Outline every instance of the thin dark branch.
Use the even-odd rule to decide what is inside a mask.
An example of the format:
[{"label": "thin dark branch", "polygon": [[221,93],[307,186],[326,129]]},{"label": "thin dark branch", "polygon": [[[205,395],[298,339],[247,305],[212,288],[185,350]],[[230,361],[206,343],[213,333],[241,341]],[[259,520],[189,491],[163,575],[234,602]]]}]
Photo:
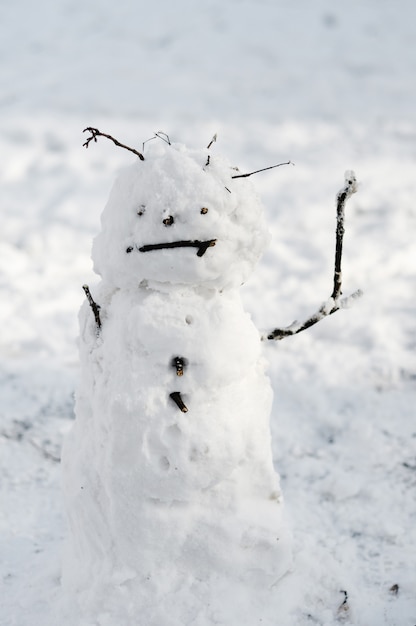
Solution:
[{"label": "thin dark branch", "polygon": [[144,161],[144,156],[139,152],[133,148],[121,143],[116,139],[110,135],[100,132],[97,128],[88,127],[83,130],[83,132],[90,132],[92,137],[89,137],[83,145],[88,148],[90,142],[92,141],[97,142],[97,137],[100,136],[105,137],[112,141],[116,146],[121,147],[127,150],[132,152],[138,156],[140,160]]},{"label": "thin dark branch", "polygon": [[343,601],[340,606],[342,607],[344,605],[348,602],[348,592],[344,590],[340,590],[340,593],[344,594],[344,598]]},{"label": "thin dark branch", "polygon": [[300,324],[298,322],[294,322],[289,326],[285,328],[277,328],[267,335],[262,337],[262,339],[275,340],[280,340],[289,336],[295,335],[309,328],[328,316],[341,309],[348,308],[354,300],[360,298],[363,294],[361,290],[357,290],[347,297],[338,300],[338,304],[336,306],[332,298],[321,306],[319,310],[308,318],[304,323]]},{"label": "thin dark branch", "polygon": [[143,140],[142,147],[143,152],[145,148],[145,144],[156,139],[156,135],[152,136],[154,137],[151,137],[148,139],[144,141]]},{"label": "thin dark branch", "polygon": [[155,132],[154,136],[148,139],[143,142],[142,146],[143,152],[144,150],[145,144],[156,139],[160,139],[165,142],[169,145],[171,145],[170,139],[168,135],[162,131],[157,131],[159,132]]},{"label": "thin dark branch", "polygon": [[337,220],[336,235],[335,256],[334,279],[333,290],[329,300],[322,305],[318,311],[301,324],[295,322],[287,328],[276,328],[264,338],[271,340],[279,340],[299,333],[309,328],[326,317],[336,312],[341,308],[346,308],[354,300],[363,294],[359,289],[348,297],[340,300],[342,284],[342,273],[341,269],[343,238],[345,230],[344,226],[345,214],[344,210],[346,202],[351,195],[357,191],[357,183],[355,175],[352,171],[345,172],[345,185],[337,195]]},{"label": "thin dark branch", "polygon": [[258,173],[272,169],[285,165],[294,165],[293,161],[289,161],[287,162],[281,163],[271,166],[264,168],[248,173],[244,174],[234,175],[231,178],[235,179],[240,178],[245,178]]},{"label": "thin dark branch", "polygon": [[143,141],[143,143],[142,148],[144,152],[144,146],[148,141],[152,141],[155,139],[160,139],[166,143],[170,146],[172,145],[170,141],[169,136],[161,130],[160,130],[156,133],[155,133],[153,137],[151,137],[145,141]]},{"label": "thin dark branch", "polygon": [[353,171],[347,171],[345,174],[345,186],[337,193],[337,216],[336,239],[335,257],[334,278],[334,284],[331,296],[336,302],[341,294],[342,273],[341,270],[342,252],[343,240],[345,230],[344,224],[345,220],[345,206],[346,202],[351,195],[357,191],[357,183],[355,175]]},{"label": "thin dark branch", "polygon": [[100,311],[100,307],[93,299],[90,292],[88,285],[83,285],[83,289],[85,293],[91,308],[93,312],[97,328],[97,334],[99,334],[101,327],[101,321],[99,311]]},{"label": "thin dark branch", "polygon": [[168,134],[162,131],[159,131],[155,133],[155,135],[158,139],[159,138],[164,141],[169,145],[171,145],[171,142],[169,137]]}]

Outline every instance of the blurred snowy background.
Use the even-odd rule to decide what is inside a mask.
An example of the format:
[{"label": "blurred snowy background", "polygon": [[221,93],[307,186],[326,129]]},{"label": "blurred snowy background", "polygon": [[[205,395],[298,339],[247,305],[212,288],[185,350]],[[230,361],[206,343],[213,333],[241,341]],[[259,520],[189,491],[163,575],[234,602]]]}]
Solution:
[{"label": "blurred snowy background", "polygon": [[344,260],[344,293],[361,288],[366,295],[351,310],[337,313],[302,335],[265,346],[275,395],[272,419],[274,453],[294,534],[295,563],[288,594],[295,597],[296,613],[277,616],[276,626],[328,624],[345,594],[334,595],[332,607],[323,601],[335,570],[350,599],[343,620],[361,626],[413,626],[416,622],[416,320],[415,200],[416,194],[416,6],[413,0],[352,0],[348,2],[271,0],[145,1],[141,0],[0,1],[0,169],[2,225],[0,243],[0,582],[1,626],[56,626],[61,552],[65,526],[60,487],[59,446],[73,419],[73,396],[77,374],[77,311],[83,299],[82,284],[95,282],[90,259],[91,242],[99,227],[99,217],[118,168],[133,162],[128,153],[103,140],[85,151],[82,129],[92,125],[137,148],[158,129],[168,133],[172,140],[201,148],[218,132],[216,149],[246,172],[290,159],[297,165],[259,174],[253,180],[264,201],[273,237],[272,245],[243,292],[244,302],[260,329],[286,325],[313,312],[331,292],[335,220],[334,200],[346,169],[354,169],[362,187],[348,204]]}]

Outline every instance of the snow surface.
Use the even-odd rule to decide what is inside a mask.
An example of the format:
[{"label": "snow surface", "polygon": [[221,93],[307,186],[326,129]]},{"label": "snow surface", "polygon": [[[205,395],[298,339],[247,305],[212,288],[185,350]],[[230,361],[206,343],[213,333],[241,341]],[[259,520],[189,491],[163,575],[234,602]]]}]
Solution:
[{"label": "snow surface", "polygon": [[[339,312],[299,336],[263,346],[275,394],[272,417],[274,460],[279,474],[294,538],[294,569],[280,583],[281,611],[269,626],[349,623],[362,626],[413,626],[416,622],[416,580],[415,269],[415,91],[416,49],[414,42],[415,5],[412,0],[331,2],[208,1],[199,6],[185,0],[166,2],[30,2],[22,0],[0,6],[2,190],[1,292],[0,535],[1,600],[0,623],[9,626],[43,626],[81,623],[67,606],[64,618],[59,584],[65,525],[59,461],[62,440],[73,422],[73,396],[78,371],[77,312],[85,298],[80,285],[95,282],[90,259],[91,242],[99,229],[99,217],[119,168],[131,165],[132,156],[103,140],[85,150],[81,130],[91,124],[138,148],[160,128],[174,140],[200,149],[218,132],[217,150],[244,172],[291,159],[296,165],[256,175],[253,180],[266,208],[273,243],[242,291],[245,307],[261,330],[286,325],[313,312],[331,291],[335,220],[334,199],[347,168],[353,168],[362,186],[348,204],[343,269],[344,294],[361,288],[366,295],[349,310]],[[238,612],[223,591],[222,606],[234,626]],[[252,623],[265,623],[258,613]]]}]

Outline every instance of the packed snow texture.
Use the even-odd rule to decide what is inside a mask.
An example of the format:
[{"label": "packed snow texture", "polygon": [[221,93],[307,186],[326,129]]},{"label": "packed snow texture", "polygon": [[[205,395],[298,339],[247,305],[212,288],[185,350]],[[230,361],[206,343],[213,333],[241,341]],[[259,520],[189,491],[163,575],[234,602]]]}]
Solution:
[{"label": "packed snow texture", "polygon": [[[279,613],[270,619],[261,593],[255,610],[234,601],[225,583],[216,601],[221,612],[212,611],[211,622],[239,626],[241,616],[263,626],[333,625],[343,621],[358,626],[403,626],[416,624],[416,552],[415,303],[415,88],[416,48],[414,44],[415,5],[413,0],[333,2],[329,0],[286,2],[259,1],[153,2],[55,2],[4,2],[0,9],[0,110],[2,221],[0,286],[2,334],[0,340],[0,588],[2,626],[84,626],[71,603],[63,608],[60,581],[64,539],[68,534],[61,494],[61,444],[73,424],[74,391],[78,383],[77,313],[85,298],[81,286],[86,282],[99,299],[90,257],[92,240],[100,228],[99,219],[117,170],[134,165],[134,156],[103,139],[84,150],[82,128],[93,125],[141,151],[143,142],[162,129],[174,141],[200,150],[218,133],[213,155],[223,154],[244,173],[291,159],[296,165],[258,174],[251,178],[264,205],[272,243],[240,291],[244,305],[257,328],[265,331],[306,319],[332,292],[335,217],[334,198],[346,169],[353,168],[361,185],[347,206],[343,266],[343,295],[361,288],[365,296],[348,310],[340,311],[294,338],[262,344],[275,397],[271,417],[273,456],[293,537],[293,569],[274,587],[280,598]],[[192,602],[186,585],[179,600]],[[119,626],[107,615],[100,620],[107,626]],[[168,624],[169,615],[162,613],[159,623]]]},{"label": "packed snow texture", "polygon": [[[284,523],[278,477],[273,466],[270,429],[272,392],[262,355],[260,335],[242,305],[239,288],[252,270],[269,238],[262,210],[250,181],[232,178],[236,169],[204,150],[196,152],[163,143],[154,145],[142,160],[120,174],[102,216],[102,230],[94,241],[93,260],[103,279],[94,291],[93,300],[99,307],[99,322],[86,302],[80,314],[81,383],[76,395],[76,421],[63,449],[64,492],[70,526],[62,583],[85,614],[93,617],[106,612],[121,626],[137,619],[149,626],[168,624],[224,622],[229,619],[218,601],[226,587],[229,598],[245,597],[245,614],[238,621],[249,626],[262,594],[272,616],[279,610],[279,597],[273,588],[290,567],[290,539]],[[216,243],[202,252],[183,244],[196,239]],[[172,391],[184,401],[183,411],[172,401]],[[165,247],[147,249],[150,243]]]}]

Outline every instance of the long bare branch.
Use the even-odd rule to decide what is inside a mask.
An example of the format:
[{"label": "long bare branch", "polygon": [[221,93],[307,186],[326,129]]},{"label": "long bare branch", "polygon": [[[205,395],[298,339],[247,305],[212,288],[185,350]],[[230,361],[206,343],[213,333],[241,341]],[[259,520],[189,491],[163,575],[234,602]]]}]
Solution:
[{"label": "long bare branch", "polygon": [[343,239],[345,231],[345,205],[347,201],[357,190],[357,183],[355,175],[353,171],[347,171],[345,174],[345,182],[344,186],[338,193],[336,198],[337,220],[336,232],[335,253],[333,288],[330,298],[312,315],[307,320],[302,323],[294,322],[289,326],[285,328],[277,328],[261,338],[271,340],[279,340],[299,333],[309,328],[326,317],[336,312],[341,308],[346,308],[354,300],[363,294],[359,289],[348,297],[340,299],[342,286],[342,271],[341,267],[342,259]]}]

